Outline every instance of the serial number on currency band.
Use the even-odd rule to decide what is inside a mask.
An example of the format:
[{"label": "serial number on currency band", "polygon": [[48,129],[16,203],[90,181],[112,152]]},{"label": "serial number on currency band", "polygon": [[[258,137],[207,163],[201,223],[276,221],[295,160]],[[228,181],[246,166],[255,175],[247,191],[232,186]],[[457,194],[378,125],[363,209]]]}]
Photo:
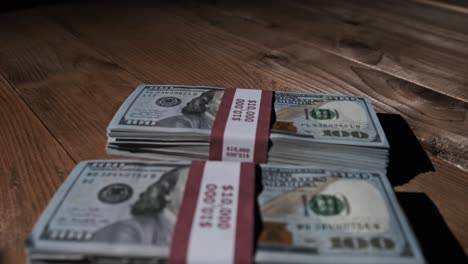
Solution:
[{"label": "serial number on currency band", "polygon": [[219,186],[215,184],[210,183],[205,185],[203,196],[203,205],[201,209],[200,219],[199,223],[200,227],[205,228],[216,228],[224,230],[231,228],[233,196],[234,188],[232,185],[223,185]]},{"label": "serial number on currency band", "polygon": [[229,157],[237,158],[248,159],[250,158],[250,155],[251,149],[247,147],[242,147],[232,146],[230,145],[226,147],[226,156]]},{"label": "serial number on currency band", "polygon": [[[232,118],[233,121],[237,121],[254,122],[255,120],[255,111],[257,107],[257,100],[246,100],[239,98],[237,99],[236,99],[234,108]],[[243,114],[245,115],[243,118]]]}]

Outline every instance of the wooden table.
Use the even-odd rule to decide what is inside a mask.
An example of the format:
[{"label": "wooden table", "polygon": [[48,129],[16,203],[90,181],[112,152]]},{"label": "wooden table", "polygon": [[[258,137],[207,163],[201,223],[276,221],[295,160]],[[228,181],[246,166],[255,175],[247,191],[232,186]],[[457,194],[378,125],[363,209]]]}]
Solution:
[{"label": "wooden table", "polygon": [[[226,87],[249,87],[317,93],[339,93],[369,96],[379,112],[401,115],[409,125],[429,156],[435,171],[420,173],[395,187],[429,259],[434,261],[456,255],[463,258],[468,250],[468,205],[468,8],[435,1],[368,1],[352,3],[345,1],[295,1],[236,3],[220,1],[199,2],[195,4],[151,1],[122,4],[89,1],[43,6],[0,14],[0,118],[2,122],[0,144],[0,262],[5,263],[24,263],[23,242],[37,218],[64,179],[77,162],[86,159],[109,158],[105,153],[106,127],[121,103],[139,83],[203,85]],[[434,253],[444,241],[456,241],[443,249],[449,253]],[[426,219],[413,220],[422,214]],[[433,213],[424,215],[424,208]],[[437,234],[446,237],[440,242]]]}]

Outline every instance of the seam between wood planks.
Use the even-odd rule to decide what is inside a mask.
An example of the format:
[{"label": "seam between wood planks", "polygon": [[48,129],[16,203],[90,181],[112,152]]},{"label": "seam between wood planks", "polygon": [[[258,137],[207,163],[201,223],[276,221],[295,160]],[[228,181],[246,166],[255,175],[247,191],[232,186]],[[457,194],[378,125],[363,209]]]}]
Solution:
[{"label": "seam between wood planks", "polygon": [[[348,60],[365,67],[373,70],[387,74],[394,77],[408,82],[438,93],[442,94],[455,99],[463,102],[468,103],[468,99],[466,98],[454,96],[454,95],[443,90],[437,89],[420,82],[396,74],[385,70],[379,67],[373,66],[364,62],[358,60],[327,48],[321,46],[311,41],[305,40],[299,38],[289,34],[285,34],[286,37],[296,40],[300,42],[308,44],[312,46],[317,49],[332,55]],[[202,5],[209,8],[215,9],[225,14],[234,17],[245,20],[246,18],[239,14],[230,11],[220,7],[207,4]],[[250,18],[250,22],[254,23],[258,23],[257,19],[253,18]],[[289,3],[288,5],[297,6],[295,7],[302,6],[299,4]],[[233,35],[235,34],[222,30],[229,34]],[[211,25],[212,28],[218,28]],[[282,34],[282,31],[277,33]],[[238,37],[240,36],[234,35]]]},{"label": "seam between wood planks", "polygon": [[417,3],[440,8],[446,9],[452,11],[461,13],[466,14],[468,15],[468,8],[462,7],[464,6],[459,6],[451,4],[445,3],[439,1],[429,0],[410,0]]},{"label": "seam between wood planks", "polygon": [[26,101],[22,94],[18,89],[5,75],[2,71],[0,71],[0,75],[8,84],[25,104],[26,105],[28,109],[40,123],[46,130],[57,143],[60,147],[75,164],[77,164],[78,163],[63,145],[62,143],[50,129],[43,121],[35,111],[31,107],[28,102],[29,101]]},{"label": "seam between wood planks", "polygon": [[98,48],[94,46],[90,46],[92,45],[85,39],[87,38],[82,38],[80,33],[75,31],[72,27],[68,26],[62,21],[58,18],[54,16],[52,16],[48,14],[42,10],[38,9],[38,14],[51,22],[62,28],[69,33],[74,38],[89,49],[94,51],[104,58],[117,65],[121,68],[127,73],[131,76],[140,81],[144,83],[148,83],[148,80],[146,80],[134,74],[123,65],[120,64],[115,61],[104,53]]}]

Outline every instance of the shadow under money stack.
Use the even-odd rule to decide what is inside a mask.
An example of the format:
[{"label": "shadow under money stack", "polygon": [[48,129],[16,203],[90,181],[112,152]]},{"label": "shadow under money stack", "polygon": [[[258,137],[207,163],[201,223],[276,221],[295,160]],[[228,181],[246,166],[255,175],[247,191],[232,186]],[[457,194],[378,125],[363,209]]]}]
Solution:
[{"label": "shadow under money stack", "polygon": [[[276,91],[273,98],[272,123],[270,130],[271,145],[268,152],[268,162],[298,165],[323,165],[362,169],[374,169],[385,170],[388,160],[388,142],[371,103],[368,98],[359,96],[293,93]],[[229,107],[221,104],[224,91],[222,88],[204,87],[146,85],[142,84],[130,95],[118,111],[108,127],[108,138],[107,151],[111,154],[168,160],[181,160],[208,159],[210,150],[210,137],[214,121],[220,108]],[[246,107],[239,111],[249,111]]]}]

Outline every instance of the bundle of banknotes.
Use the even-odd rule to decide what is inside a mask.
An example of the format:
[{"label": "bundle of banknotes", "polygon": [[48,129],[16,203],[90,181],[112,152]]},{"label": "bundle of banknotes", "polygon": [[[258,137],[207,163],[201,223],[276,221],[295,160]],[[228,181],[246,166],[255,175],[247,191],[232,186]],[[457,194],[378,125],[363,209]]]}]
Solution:
[{"label": "bundle of banknotes", "polygon": [[[368,98],[356,96],[278,92],[274,92],[272,116],[274,121],[270,130],[271,145],[268,154],[268,162],[295,165],[320,165],[337,166],[361,169],[385,169],[388,161],[388,153],[389,145],[372,105]],[[181,160],[208,159],[210,146],[210,133],[224,93],[222,88],[203,87],[146,85],[142,84],[125,100],[108,127],[107,153],[127,156],[168,160]]]},{"label": "bundle of banknotes", "polygon": [[[346,169],[332,169],[321,167],[262,164],[256,177],[261,177],[261,191],[257,198],[260,224],[254,260],[257,263],[425,263],[418,244],[387,179],[382,171],[365,171]],[[169,256],[171,242],[190,167],[189,162],[159,162],[128,160],[92,160],[81,162],[69,175],[35,225],[26,243],[29,263],[165,263]]]}]

